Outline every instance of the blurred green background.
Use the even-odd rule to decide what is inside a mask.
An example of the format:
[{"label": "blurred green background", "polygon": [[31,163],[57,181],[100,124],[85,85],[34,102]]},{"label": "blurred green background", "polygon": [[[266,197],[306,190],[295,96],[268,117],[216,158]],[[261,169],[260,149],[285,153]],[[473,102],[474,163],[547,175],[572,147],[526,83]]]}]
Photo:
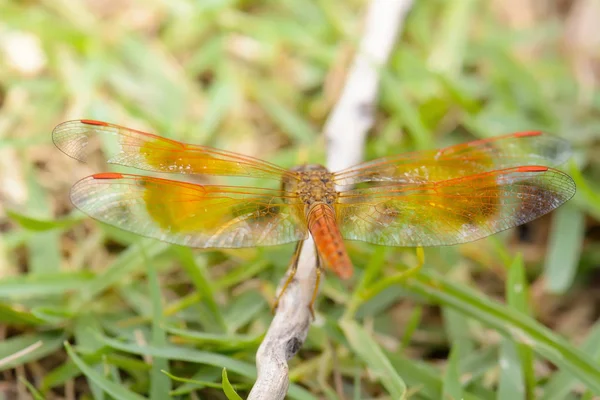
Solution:
[{"label": "blurred green background", "polygon": [[[239,394],[245,398],[256,376],[253,358],[272,317],[270,306],[294,246],[228,251],[194,251],[136,237],[94,222],[74,211],[68,199],[69,188],[78,178],[108,169],[100,157],[85,166],[61,154],[51,143],[51,130],[57,123],[74,118],[92,118],[259,157],[287,167],[306,161],[324,162],[324,141],[319,132],[343,86],[345,75],[362,31],[367,1],[300,1],[204,0],[148,1],[0,0],[0,398],[5,399],[167,399],[225,399],[221,384],[223,367]],[[563,167],[579,185],[576,198],[552,214],[520,228],[468,245],[426,250],[425,265],[419,274],[407,277],[401,272],[418,264],[414,251],[347,242],[357,273],[349,284],[328,273],[316,306],[317,318],[301,351],[290,363],[290,399],[538,399],[551,400],[600,398],[600,326],[595,322],[600,312],[600,183],[600,3],[596,0],[452,0],[415,1],[385,71],[374,126],[367,143],[366,158],[437,147],[519,130],[541,129],[566,138],[574,145],[574,159]]]}]

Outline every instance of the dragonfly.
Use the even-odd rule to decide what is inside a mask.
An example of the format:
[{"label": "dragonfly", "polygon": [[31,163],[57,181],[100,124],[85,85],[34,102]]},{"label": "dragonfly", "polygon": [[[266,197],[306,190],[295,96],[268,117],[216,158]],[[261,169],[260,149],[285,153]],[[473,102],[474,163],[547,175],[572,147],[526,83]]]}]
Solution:
[{"label": "dragonfly", "polygon": [[278,188],[201,184],[159,177],[110,172],[93,174],[75,183],[70,192],[71,203],[94,219],[137,234],[170,243],[195,248],[238,248],[276,245],[297,242],[288,280],[281,294],[293,276],[303,241],[312,235],[318,256],[319,272],[324,264],[343,280],[353,275],[353,267],[343,240],[353,240],[388,246],[417,247],[452,245],[474,241],[533,220],[557,208],[573,197],[577,186],[567,174],[551,167],[563,163],[570,156],[570,146],[563,139],[537,131],[520,132],[456,145],[437,150],[419,151],[376,159],[336,172],[331,172],[321,165],[311,164],[288,169],[253,157],[200,145],[189,144],[101,121],[82,119],[62,123],[53,130],[53,140],[58,149],[73,158],[84,162],[94,151],[93,141],[97,140],[118,151],[106,162],[158,173],[222,176],[271,179],[277,181]]}]

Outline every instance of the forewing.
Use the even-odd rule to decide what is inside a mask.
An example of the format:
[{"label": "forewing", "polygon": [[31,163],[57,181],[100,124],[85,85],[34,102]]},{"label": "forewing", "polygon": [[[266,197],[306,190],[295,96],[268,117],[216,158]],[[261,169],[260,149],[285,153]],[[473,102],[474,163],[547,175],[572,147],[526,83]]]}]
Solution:
[{"label": "forewing", "polygon": [[377,159],[334,173],[335,183],[342,186],[363,182],[382,182],[404,184],[418,184],[443,181],[490,171],[532,165],[560,165],[570,156],[570,145],[562,139],[539,132],[521,132],[457,145],[438,150],[415,152]]},{"label": "forewing", "polygon": [[233,248],[276,245],[306,239],[307,230],[302,203],[296,198],[278,190],[194,184],[150,177],[112,173],[103,173],[84,178],[72,187],[71,198],[76,207],[97,220],[137,234],[176,244],[200,248]]},{"label": "forewing", "polygon": [[67,155],[84,162],[93,148],[90,144],[96,141],[102,141],[106,143],[112,148],[118,148],[117,153],[106,162],[157,172],[187,174],[201,174],[227,176],[242,176],[247,177],[280,179],[285,175],[291,175],[295,174],[273,164],[247,156],[203,146],[187,144],[155,135],[103,122],[91,120],[73,120],[58,125],[53,132],[53,140],[56,146]]},{"label": "forewing", "polygon": [[571,198],[575,192],[575,184],[569,176],[557,170],[532,166],[506,169],[435,183],[416,185],[395,185],[366,189],[351,190],[341,193],[336,206],[336,216],[343,238],[351,240],[358,240],[387,246],[432,246],[449,245],[473,241],[530,221],[555,209]]}]

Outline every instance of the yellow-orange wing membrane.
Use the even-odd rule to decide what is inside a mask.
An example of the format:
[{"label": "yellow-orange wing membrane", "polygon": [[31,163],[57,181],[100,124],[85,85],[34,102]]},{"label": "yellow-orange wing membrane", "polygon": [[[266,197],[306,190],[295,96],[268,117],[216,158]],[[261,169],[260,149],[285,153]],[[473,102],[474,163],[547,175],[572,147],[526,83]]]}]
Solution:
[{"label": "yellow-orange wing membrane", "polygon": [[555,209],[571,198],[575,192],[575,184],[569,176],[557,170],[539,166],[524,166],[487,172],[446,180],[408,184],[395,184],[377,187],[344,191],[340,194],[336,207],[336,216],[342,236],[346,239],[364,241],[387,246],[434,246],[458,244],[476,240],[530,221]]},{"label": "yellow-orange wing membrane", "polygon": [[171,243],[200,248],[233,248],[276,245],[306,239],[307,230],[302,203],[296,197],[277,190],[209,185],[200,185],[151,177],[114,173],[100,173],[83,179],[74,185],[71,191],[71,199],[78,208],[95,219],[134,233]]},{"label": "yellow-orange wing membrane", "polygon": [[537,131],[523,132],[460,144],[442,149],[409,153],[369,161],[335,173],[334,178],[335,183],[341,186],[364,182],[373,182],[405,184],[419,184],[442,181],[482,173],[487,171],[532,165],[560,165],[570,156],[570,147],[567,141]]},{"label": "yellow-orange wing membrane", "polygon": [[256,178],[267,178],[280,180],[285,175],[290,176],[296,174],[273,164],[255,158],[204,146],[187,144],[155,135],[95,120],[73,120],[58,125],[53,132],[53,140],[56,146],[67,155],[84,162],[93,148],[92,142],[102,141],[110,147],[118,149],[117,153],[106,162],[121,165],[156,172],[169,173],[251,177]]}]

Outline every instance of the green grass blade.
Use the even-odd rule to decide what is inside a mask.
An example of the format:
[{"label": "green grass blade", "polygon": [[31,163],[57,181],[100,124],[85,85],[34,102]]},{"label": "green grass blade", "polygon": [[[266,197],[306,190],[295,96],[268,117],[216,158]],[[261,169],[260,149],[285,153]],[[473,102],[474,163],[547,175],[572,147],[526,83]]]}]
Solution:
[{"label": "green grass blade", "polygon": [[493,345],[489,345],[479,350],[477,350],[468,355],[463,360],[461,364],[461,370],[462,374],[461,381],[464,389],[469,384],[477,381],[495,369],[498,364],[498,355],[499,351],[497,346]]},{"label": "green grass blade", "polygon": [[[166,371],[162,371],[166,376],[175,381],[195,385],[199,387],[205,387],[222,388],[222,385],[215,383],[206,381],[202,381],[194,379],[190,379],[176,376]],[[179,392],[180,387],[176,390],[177,394],[184,394]],[[174,394],[172,391],[170,394]]]},{"label": "green grass blade", "polygon": [[[158,275],[155,269],[151,264],[150,260],[146,259],[149,291],[152,304],[152,322],[151,343],[153,346],[160,347],[167,344],[167,338],[165,330],[163,328],[164,321],[162,303],[161,290]],[[168,376],[161,371],[169,371],[169,360],[161,357],[154,357],[152,363],[152,368],[150,374],[150,400],[160,400],[168,398],[171,387],[171,382]]]},{"label": "green grass blade", "polygon": [[21,376],[19,379],[27,388],[31,395],[33,396],[34,400],[44,400],[44,396],[25,378]]},{"label": "green grass blade", "polygon": [[[506,286],[506,295],[508,305],[514,309],[526,315],[530,314],[530,307],[528,302],[529,292],[526,278],[525,269],[521,255],[517,255],[514,259],[509,268]],[[525,385],[525,398],[534,398],[536,382],[534,367],[534,355],[532,349],[528,346],[522,343],[515,344],[519,359],[519,363],[510,366],[510,368],[520,368],[522,373],[522,378]],[[508,344],[503,344],[501,356],[509,361],[513,360],[512,348]],[[517,372],[510,372],[506,371],[504,375],[509,382],[516,377]],[[501,369],[501,373],[505,370]]]},{"label": "green grass blade", "polygon": [[33,314],[25,311],[16,310],[8,305],[6,304],[0,303],[0,323],[6,324],[19,325],[40,325],[44,323],[44,321]]},{"label": "green grass blade", "polygon": [[235,332],[242,327],[255,320],[265,309],[270,309],[263,296],[256,292],[252,291],[251,292],[247,292],[233,299],[228,308],[225,310],[224,315],[225,320],[229,321],[228,325],[229,327],[228,332]]},{"label": "green grass blade", "polygon": [[61,218],[63,219],[46,219],[30,216],[27,215],[14,210],[7,210],[7,216],[18,223],[24,228],[32,231],[41,232],[57,229],[67,229],[75,225],[83,220],[84,216]]},{"label": "green grass blade", "polygon": [[499,362],[500,370],[498,393],[497,400],[526,400],[525,394],[524,379],[520,358],[514,343],[508,339],[504,339],[501,346]]},{"label": "green grass blade", "polygon": [[467,355],[471,354],[474,349],[475,345],[473,341],[469,336],[469,324],[470,322],[464,315],[449,307],[442,307],[442,314],[444,321],[444,325],[449,342],[453,344],[451,349],[457,348],[458,354],[454,355],[458,359],[459,365]]},{"label": "green grass blade", "polygon": [[203,137],[206,139],[201,142],[204,143],[214,136],[220,126],[231,110],[231,106],[235,99],[235,89],[231,81],[227,79],[221,79],[216,82],[209,95],[209,104],[201,125]]},{"label": "green grass blade", "polygon": [[[443,380],[443,375],[438,369],[419,360],[413,360],[404,355],[386,352],[386,354],[398,374],[400,374],[409,386],[411,390],[415,389],[422,397],[420,397],[434,400],[443,399],[442,392],[444,383]],[[480,399],[473,394],[465,391],[463,394],[465,400]],[[470,372],[465,370],[465,374]]]},{"label": "green grass blade", "polygon": [[395,77],[388,73],[383,73],[382,78],[382,92],[389,97],[388,103],[394,112],[401,116],[407,131],[415,143],[415,147],[420,150],[430,149],[434,147],[432,134],[425,124],[421,115],[418,110],[406,96],[401,85]]},{"label": "green grass blade", "polygon": [[220,308],[217,303],[214,297],[214,290],[205,267],[204,263],[197,263],[194,257],[192,250],[188,248],[177,246],[174,250],[178,256],[182,266],[190,278],[196,289],[206,303],[213,319],[216,323],[218,330],[222,332],[227,332],[228,327]]},{"label": "green grass blade", "polygon": [[548,290],[552,293],[559,294],[563,293],[571,286],[576,274],[582,249],[585,232],[585,216],[581,210],[570,204],[566,205],[555,211],[553,215],[552,225],[547,250],[545,268],[545,274]]},{"label": "green grass blade", "polygon": [[[28,246],[29,263],[28,268],[31,273],[55,273],[60,270],[61,258],[59,242],[60,236],[59,231],[46,231],[38,232],[31,237],[28,242]],[[37,181],[32,175],[29,181],[29,195],[28,208],[35,214],[47,216],[51,214],[49,200],[47,194]]]},{"label": "green grass blade", "polygon": [[223,368],[222,377],[222,388],[225,394],[229,400],[242,400],[242,398],[237,394],[235,390],[232,386],[228,379],[227,373],[225,368]]},{"label": "green grass blade", "polygon": [[82,287],[81,286],[75,302],[80,307],[84,307],[100,293],[109,288],[120,283],[126,275],[130,274],[144,266],[144,260],[139,250],[139,246],[143,246],[148,258],[152,259],[170,248],[169,244],[150,239],[142,239],[138,246],[131,246],[120,254],[110,266],[103,271],[91,281]]},{"label": "green grass blade", "polygon": [[155,346],[142,346],[132,343],[122,342],[103,336],[98,336],[99,341],[112,348],[129,353],[141,355],[148,355],[154,357],[160,357],[172,360],[180,360],[226,368],[251,379],[256,379],[256,368],[251,364],[237,360],[233,358],[216,353],[197,350],[191,348],[169,345],[157,347]]},{"label": "green grass blade", "polygon": [[388,252],[384,247],[381,247],[376,249],[365,269],[362,274],[359,282],[352,293],[344,314],[344,318],[352,318],[363,301],[363,293],[369,285],[380,273],[381,269],[384,265],[385,257]]},{"label": "green grass blade", "polygon": [[450,75],[456,75],[460,73],[464,60],[469,34],[472,27],[470,23],[471,16],[475,11],[478,1],[474,0],[464,0],[462,1],[445,3],[440,26],[437,30],[438,35],[434,42],[434,46],[428,60],[428,64],[431,70]]},{"label": "green grass blade", "polygon": [[362,362],[368,366],[393,398],[398,400],[405,399],[407,394],[406,384],[398,374],[382,350],[369,333],[364,330],[358,323],[352,320],[341,320],[340,325],[352,349]]},{"label": "green grass blade", "polygon": [[67,341],[63,344],[69,356],[86,377],[95,383],[110,395],[118,399],[125,400],[141,400],[146,398],[126,389],[124,386],[111,381],[99,373],[89,366],[78,356],[76,354]]},{"label": "green grass blade", "polygon": [[19,276],[4,278],[0,281],[0,299],[13,299],[42,298],[48,296],[63,295],[71,291],[77,290],[91,282],[94,278],[93,274],[87,271],[80,272],[66,272],[47,274],[30,274],[23,276]]},{"label": "green grass blade", "polygon": [[506,283],[506,291],[507,303],[514,309],[526,315],[530,315],[528,300],[528,290],[522,256],[518,255],[514,259],[508,270],[508,275]]},{"label": "green grass blade", "polygon": [[285,106],[281,99],[275,98],[271,93],[273,89],[261,87],[254,90],[256,99],[265,111],[279,127],[283,132],[299,143],[307,145],[313,144],[317,138],[317,133],[313,127],[304,119],[292,110]]},{"label": "green grass blade", "polygon": [[[101,332],[102,330],[98,317],[92,314],[85,313],[74,320],[74,337],[75,341],[80,348],[85,348],[87,353],[95,352],[99,352],[102,346],[94,336],[89,334],[90,330]],[[49,373],[45,378],[45,385],[55,385],[57,380],[63,379],[63,380],[79,375],[79,371],[73,363],[65,363],[64,368],[58,371],[47,380]],[[87,382],[90,386],[90,390],[95,400],[101,400],[105,399],[105,392],[100,386],[90,379],[86,377]],[[101,364],[97,359],[95,365],[91,367],[97,372],[106,375],[106,365]],[[75,376],[70,376],[67,374],[76,372]],[[110,370],[110,373],[116,373],[117,371]],[[86,362],[91,361],[86,358]]]},{"label": "green grass blade", "polygon": [[407,347],[410,343],[412,337],[414,333],[420,324],[423,312],[423,307],[417,305],[413,310],[407,324],[406,324],[404,332],[401,343],[403,348]]},{"label": "green grass blade", "polygon": [[452,346],[446,368],[443,381],[443,398],[453,400],[458,400],[463,398],[463,392],[460,379],[461,375],[460,368],[460,363],[463,352],[460,349],[462,341],[456,341]]},{"label": "green grass blade", "polygon": [[222,376],[221,368],[209,366],[201,366],[191,378],[187,378],[176,376],[169,374],[169,377],[174,380],[180,382],[184,382],[184,384],[178,387],[171,392],[171,394],[179,396],[188,394],[193,391],[207,387],[211,387],[220,389],[222,386],[218,379]]},{"label": "green grass blade", "polygon": [[591,184],[582,173],[573,160],[569,165],[568,171],[575,182],[577,186],[577,195],[571,200],[574,202],[585,211],[597,219],[600,219],[600,191],[591,186]]},{"label": "green grass blade", "polygon": [[[169,345],[161,347],[147,346],[141,346],[131,343],[122,342],[100,335],[97,338],[104,344],[112,348],[132,354],[156,356],[170,359],[171,360],[178,360],[214,366],[227,369],[252,380],[256,380],[256,369],[254,365],[226,356],[216,353],[207,352],[189,348]],[[292,399],[301,400],[315,400],[314,396],[304,389],[296,385],[291,384],[287,395]]]},{"label": "green grass blade", "polygon": [[257,348],[265,334],[257,335],[231,334],[218,334],[195,331],[166,326],[165,329],[169,334],[176,335],[172,339],[172,341],[183,342],[190,342],[202,347],[214,347],[221,350],[237,350],[253,348]]},{"label": "green grass blade", "polygon": [[[544,387],[544,392],[540,399],[541,400],[563,400],[577,383],[577,376],[567,371],[559,371],[551,377]],[[585,353],[588,354],[596,360],[600,360],[600,322],[596,322],[580,349]]]},{"label": "green grass blade", "polygon": [[424,271],[419,275],[405,284],[410,290],[427,297],[432,300],[454,308],[464,314],[480,321],[495,329],[519,343],[529,346],[536,352],[554,363],[563,369],[569,371],[596,393],[600,395],[600,368],[598,364],[547,328],[528,317],[518,312],[489,299],[469,288],[452,282],[441,275],[431,271]]}]

